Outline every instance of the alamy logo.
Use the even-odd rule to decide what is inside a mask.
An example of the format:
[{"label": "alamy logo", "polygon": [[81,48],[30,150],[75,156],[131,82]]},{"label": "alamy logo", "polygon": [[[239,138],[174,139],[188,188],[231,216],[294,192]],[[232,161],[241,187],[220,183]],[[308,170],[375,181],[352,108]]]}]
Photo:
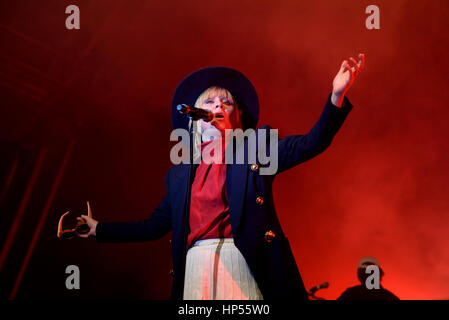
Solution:
[{"label": "alamy logo", "polygon": [[75,29],[80,29],[80,10],[78,6],[74,5],[70,5],[66,7],[66,11],[65,12],[66,14],[70,14],[66,19],[66,28],[70,30]]},{"label": "alamy logo", "polygon": [[379,267],[376,265],[369,265],[368,267],[367,265],[365,272],[366,274],[370,274],[367,278],[365,282],[365,284],[366,288],[370,290],[373,289],[379,289],[380,287],[380,274]]},{"label": "alamy logo", "polygon": [[[215,140],[217,142],[206,146],[201,150],[194,148],[193,152],[193,163],[198,164],[202,161],[208,164],[213,163],[223,164],[222,152],[223,148],[222,141],[225,140],[225,145],[224,164],[233,164],[235,159],[235,164],[253,164],[257,162],[261,164],[259,173],[262,175],[275,175],[278,169],[278,129],[266,129],[262,128],[257,130],[251,129],[244,130],[240,129],[225,129],[225,139],[222,139],[219,131],[215,130],[205,130],[201,136],[203,141]],[[190,162],[190,137],[189,132],[185,129],[179,128],[172,131],[170,137],[170,141],[180,141],[173,146],[170,152],[170,159],[173,164],[178,164],[182,163],[187,164]],[[199,146],[201,142],[194,134],[193,142],[194,146]],[[247,143],[245,148],[245,139]]]},{"label": "alamy logo", "polygon": [[368,30],[376,29],[380,29],[380,10],[378,6],[374,5],[370,5],[366,7],[365,12],[367,14],[371,14],[366,18],[365,25]]},{"label": "alamy logo", "polygon": [[80,289],[80,271],[78,266],[74,265],[69,265],[68,267],[67,265],[65,272],[66,274],[70,274],[66,279],[65,284],[66,288],[70,290],[75,289]]}]

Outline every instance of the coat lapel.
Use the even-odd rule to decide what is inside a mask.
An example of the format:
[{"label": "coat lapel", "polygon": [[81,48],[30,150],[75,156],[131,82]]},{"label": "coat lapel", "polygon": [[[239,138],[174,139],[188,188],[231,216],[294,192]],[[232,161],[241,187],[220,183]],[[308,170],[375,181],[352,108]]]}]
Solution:
[{"label": "coat lapel", "polygon": [[[248,147],[247,140],[242,144],[236,144],[236,152],[233,153],[233,163],[227,165],[226,184],[227,197],[228,199],[231,225],[234,237],[237,235],[240,222],[243,210],[245,197],[246,193],[248,169],[247,151]],[[244,164],[237,164],[236,155],[239,152],[243,152],[244,156]]]},{"label": "coat lapel", "polygon": [[226,183],[226,188],[228,201],[229,205],[230,217],[231,225],[234,237],[236,237],[242,213],[243,212],[244,200],[246,192],[248,166],[244,164],[230,164],[227,166]]}]

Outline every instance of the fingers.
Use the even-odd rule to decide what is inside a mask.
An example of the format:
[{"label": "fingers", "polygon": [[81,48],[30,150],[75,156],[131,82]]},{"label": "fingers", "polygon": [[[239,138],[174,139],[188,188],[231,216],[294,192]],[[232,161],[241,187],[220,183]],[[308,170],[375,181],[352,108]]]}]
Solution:
[{"label": "fingers", "polygon": [[365,65],[365,55],[361,53],[358,56],[360,60],[359,63],[360,68],[362,71]]},{"label": "fingers", "polygon": [[92,213],[89,201],[87,201],[88,213],[88,217],[92,218]]},{"label": "fingers", "polygon": [[354,76],[354,71],[353,69],[347,60],[344,60],[345,64],[343,72],[349,71],[350,75],[350,79],[352,79]]},{"label": "fingers", "polygon": [[[89,232],[85,233],[81,233],[77,232],[76,233],[77,236],[83,238],[88,238],[94,235],[94,233],[90,225],[89,226],[90,229]],[[78,219],[79,221],[83,221],[83,219],[79,218]]]},{"label": "fingers", "polygon": [[91,226],[91,224],[93,221],[93,219],[85,215],[80,215],[82,216],[77,218],[78,220],[86,223],[90,226]]},{"label": "fingers", "polygon": [[347,67],[347,69],[350,73],[350,79],[353,79],[355,75],[355,73],[353,69],[349,64],[348,62]]},{"label": "fingers", "polygon": [[360,52],[358,56],[359,60],[360,61],[358,61],[352,57],[349,58],[349,62],[348,60],[344,60],[341,65],[340,70],[340,72],[344,72],[347,70],[351,72],[351,76],[356,76],[364,69],[365,63],[365,55],[361,53]]},{"label": "fingers", "polygon": [[344,60],[341,65],[340,70],[340,72],[344,72],[346,67],[347,61],[348,60]]},{"label": "fingers", "polygon": [[357,61],[353,58],[351,57],[350,59],[353,64],[354,64],[355,74],[357,75],[364,69],[365,63],[365,55],[361,53],[359,53],[358,58],[359,56],[359,61]]},{"label": "fingers", "polygon": [[353,71],[356,75],[360,72],[360,68],[358,62],[352,57],[350,57],[350,61],[353,63],[354,67],[352,67]]}]

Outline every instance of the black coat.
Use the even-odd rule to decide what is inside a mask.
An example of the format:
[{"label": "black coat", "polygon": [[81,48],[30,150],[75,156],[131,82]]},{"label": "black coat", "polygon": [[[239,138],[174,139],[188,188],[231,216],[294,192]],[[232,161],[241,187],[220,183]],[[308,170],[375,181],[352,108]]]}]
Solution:
[{"label": "black coat", "polygon": [[351,287],[345,290],[340,296],[337,300],[399,300],[399,298],[391,292],[381,286],[379,289],[369,289],[364,285],[356,285],[358,286]]},{"label": "black coat", "polygon": [[[232,231],[235,244],[244,257],[265,299],[307,299],[307,294],[288,241],[284,234],[277,217],[273,202],[272,185],[275,175],[260,175],[250,163],[238,164],[227,164],[226,184]],[[186,249],[185,212],[186,194],[189,165],[181,164],[169,169],[165,179],[166,193],[160,204],[147,220],[136,222],[98,222],[96,236],[98,242],[121,242],[154,240],[162,237],[172,230],[172,249],[174,276],[172,291],[172,299],[182,299],[183,293]],[[342,108],[338,108],[331,103],[330,95],[319,119],[307,135],[292,135],[278,141],[278,174],[316,156],[326,149],[341,126],[352,107],[348,99],[345,98]],[[270,242],[265,235],[270,230],[275,237]],[[256,201],[257,197],[262,197],[263,201]],[[258,130],[270,127],[262,127]]]}]

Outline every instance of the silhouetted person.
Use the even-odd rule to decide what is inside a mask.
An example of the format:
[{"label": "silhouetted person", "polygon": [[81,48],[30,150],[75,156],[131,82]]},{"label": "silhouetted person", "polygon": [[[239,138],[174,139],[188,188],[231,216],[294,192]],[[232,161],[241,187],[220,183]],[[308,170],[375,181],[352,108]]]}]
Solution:
[{"label": "silhouetted person", "polygon": [[[380,267],[378,260],[374,257],[363,257],[359,262],[357,272],[361,284],[347,289],[343,292],[337,300],[399,300],[399,298],[391,292],[380,285],[384,272]],[[369,280],[373,279],[373,271],[366,272],[367,266],[374,265],[378,267],[379,271],[379,280],[378,278],[379,288],[372,287],[373,283]],[[371,275],[371,279],[368,280],[368,285],[366,284],[367,280]],[[371,287],[371,289],[367,287]]]}]

